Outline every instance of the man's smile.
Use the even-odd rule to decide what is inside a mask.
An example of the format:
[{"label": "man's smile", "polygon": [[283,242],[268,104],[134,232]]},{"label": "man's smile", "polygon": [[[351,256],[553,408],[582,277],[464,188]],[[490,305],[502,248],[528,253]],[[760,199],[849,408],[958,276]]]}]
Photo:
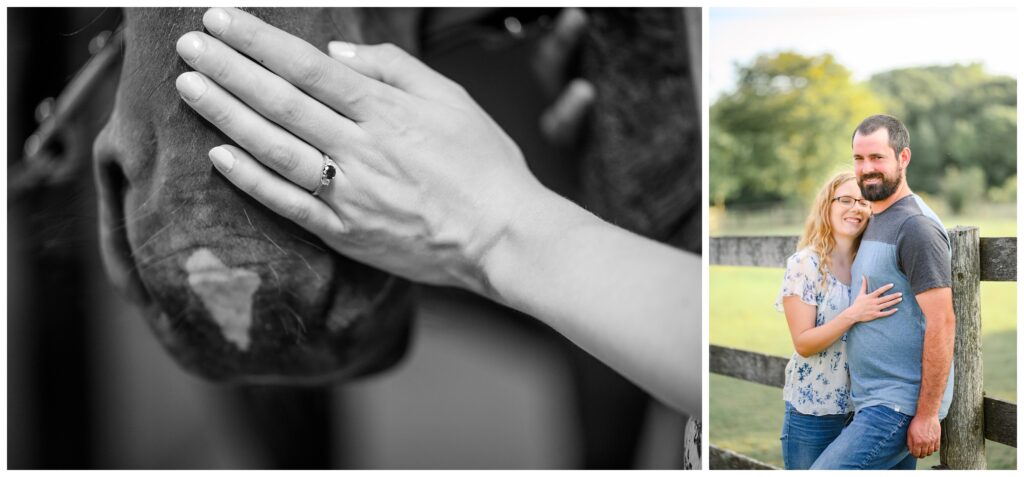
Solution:
[{"label": "man's smile", "polygon": [[860,181],[864,184],[881,184],[884,180],[883,174],[875,172],[877,173],[865,174]]}]

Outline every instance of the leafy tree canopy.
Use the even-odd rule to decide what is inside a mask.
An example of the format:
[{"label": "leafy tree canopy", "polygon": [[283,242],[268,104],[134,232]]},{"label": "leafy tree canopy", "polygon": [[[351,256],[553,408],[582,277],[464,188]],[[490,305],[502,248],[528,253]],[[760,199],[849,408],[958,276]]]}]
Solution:
[{"label": "leafy tree canopy", "polygon": [[987,75],[979,64],[898,69],[876,75],[869,80],[869,85],[896,116],[903,120],[911,134],[912,163],[908,171],[908,180],[916,190],[932,193],[943,192],[940,179],[947,174],[947,169],[966,170],[977,166],[983,173],[985,187],[997,187],[1016,172],[1016,80],[1008,77]]},{"label": "leafy tree canopy", "polygon": [[946,169],[981,170],[986,188],[1002,186],[1016,172],[1016,79],[986,74],[980,65],[957,65],[898,69],[876,75],[863,84],[853,81],[851,73],[830,55],[806,56],[789,51],[758,56],[750,65],[740,65],[736,90],[719,98],[710,109],[710,197],[714,204],[752,204],[783,201],[807,201],[832,172],[851,168],[850,135],[860,120],[872,114],[885,113],[900,117],[911,132],[912,160],[908,180],[915,190],[940,195],[949,190],[942,179],[950,176]]},{"label": "leafy tree canopy", "polygon": [[850,166],[849,134],[860,118],[878,111],[882,105],[865,86],[854,82],[849,71],[828,54],[810,57],[790,52],[776,54],[759,56],[750,66],[741,67],[736,91],[719,99],[710,111],[711,135],[710,161],[711,197],[716,202],[753,203],[767,201],[805,199],[813,195],[825,177],[834,170]]}]

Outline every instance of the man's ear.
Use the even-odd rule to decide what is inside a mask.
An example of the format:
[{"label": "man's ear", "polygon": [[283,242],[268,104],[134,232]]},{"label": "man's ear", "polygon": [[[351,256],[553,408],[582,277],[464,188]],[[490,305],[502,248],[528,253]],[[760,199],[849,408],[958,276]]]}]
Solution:
[{"label": "man's ear", "polygon": [[904,147],[901,151],[899,155],[899,160],[902,168],[906,168],[909,164],[911,159],[911,149],[908,147]]}]

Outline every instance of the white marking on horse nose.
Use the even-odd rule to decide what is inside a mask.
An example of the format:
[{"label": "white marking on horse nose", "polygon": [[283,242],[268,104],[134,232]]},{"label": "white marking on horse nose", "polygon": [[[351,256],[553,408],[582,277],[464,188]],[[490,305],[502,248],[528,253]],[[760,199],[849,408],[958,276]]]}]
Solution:
[{"label": "white marking on horse nose", "polygon": [[262,281],[256,272],[240,268],[229,268],[208,249],[202,248],[194,252],[185,263],[185,269],[188,273],[188,281],[191,288],[200,298],[214,320],[219,325],[226,340],[232,343],[242,351],[246,351],[250,343],[249,329],[252,323],[252,297]]}]

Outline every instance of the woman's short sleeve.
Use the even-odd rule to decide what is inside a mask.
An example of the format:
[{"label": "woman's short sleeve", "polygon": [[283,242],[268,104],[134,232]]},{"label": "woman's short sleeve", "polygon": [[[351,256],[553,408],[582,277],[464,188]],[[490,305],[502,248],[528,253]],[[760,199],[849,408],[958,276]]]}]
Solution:
[{"label": "woman's short sleeve", "polygon": [[781,289],[775,304],[776,311],[783,312],[783,298],[787,296],[798,296],[802,302],[815,307],[820,306],[818,288],[820,281],[820,274],[818,268],[818,257],[812,252],[805,249],[794,254],[787,259],[787,264]]}]

